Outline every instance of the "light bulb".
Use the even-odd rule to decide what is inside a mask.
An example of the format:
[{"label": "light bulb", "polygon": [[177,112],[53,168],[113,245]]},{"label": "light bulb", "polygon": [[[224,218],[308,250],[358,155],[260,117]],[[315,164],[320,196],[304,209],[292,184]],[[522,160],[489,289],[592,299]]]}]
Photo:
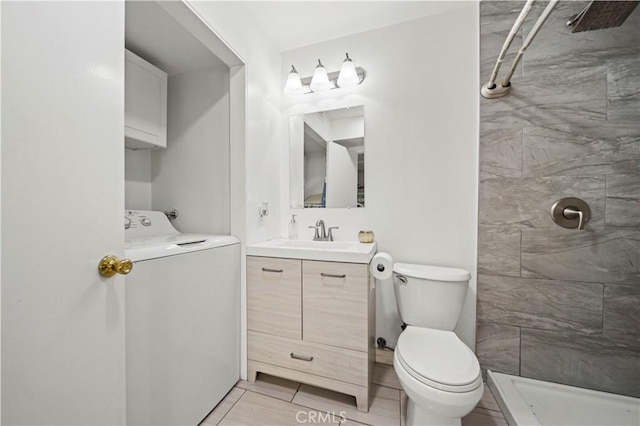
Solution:
[{"label": "light bulb", "polygon": [[343,62],[341,68],[337,82],[338,86],[342,88],[349,87],[353,87],[357,86],[360,82],[359,76],[357,74],[355,66],[353,62],[349,57],[347,52],[346,58]]},{"label": "light bulb", "polygon": [[297,71],[292,64],[292,69],[288,75],[284,90],[284,94],[291,96],[298,96],[303,94],[304,92],[300,77]]},{"label": "light bulb", "polygon": [[319,92],[326,91],[330,90],[331,86],[326,69],[321,63],[318,59],[318,64],[315,69],[310,86],[311,90],[314,92]]}]

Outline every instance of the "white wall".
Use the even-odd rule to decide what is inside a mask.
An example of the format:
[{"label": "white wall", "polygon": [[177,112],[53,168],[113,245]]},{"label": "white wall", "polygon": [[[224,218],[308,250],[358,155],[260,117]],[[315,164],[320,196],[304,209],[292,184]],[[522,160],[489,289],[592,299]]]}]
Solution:
[{"label": "white wall", "polygon": [[229,69],[223,66],[180,73],[169,77],[168,94],[168,127],[167,148],[150,150],[125,150],[125,209],[164,210],[178,209],[180,215],[173,223],[180,231],[219,234],[228,234],[230,230],[229,91]]},{"label": "white wall", "polygon": [[[283,168],[283,209],[281,224],[283,231],[292,213],[298,214],[302,238],[312,238],[312,231],[306,228],[320,218],[330,226],[340,226],[335,235],[340,240],[356,240],[359,229],[373,229],[376,235],[379,250],[391,253],[397,261],[460,267],[471,271],[473,278],[458,333],[469,346],[475,347],[475,320],[478,128],[478,50],[478,3],[473,1],[463,5],[457,2],[451,11],[409,22],[317,44],[283,53],[280,81],[283,88],[290,65],[294,64],[303,78],[311,75],[319,57],[329,72],[339,70],[345,52],[349,52],[355,63],[365,69],[367,76],[362,85],[352,89],[339,89],[326,93],[305,95],[300,98],[283,97],[283,123],[288,123],[288,115],[364,104],[366,142],[366,209],[289,210],[288,205],[288,168]],[[377,333],[394,346],[400,331],[391,281],[378,284]],[[285,150],[281,161],[289,161]]]},{"label": "white wall", "polygon": [[130,210],[152,210],[151,167],[151,150],[137,150],[125,149],[125,209]]},{"label": "white wall", "polygon": [[[246,165],[247,175],[246,187],[247,193],[247,244],[277,237],[280,231],[278,219],[280,215],[280,151],[285,140],[282,136],[280,104],[282,93],[280,66],[280,54],[268,37],[252,19],[241,2],[221,2],[191,1],[191,5],[217,32],[221,39],[231,46],[246,63],[248,92],[247,105]],[[270,215],[260,220],[257,214],[257,205],[263,201],[269,201]]]},{"label": "white wall", "polygon": [[339,140],[362,137],[364,136],[364,119],[360,117],[351,117],[353,118],[336,119],[332,121],[332,140]]},{"label": "white wall", "polygon": [[303,121],[317,133],[320,137],[326,141],[332,140],[332,124],[331,120],[327,120],[325,116],[318,114],[310,114],[303,117]]},{"label": "white wall", "polygon": [[[240,128],[232,121],[232,132],[242,133],[246,130],[245,162],[246,172],[246,235],[243,239],[244,244],[267,240],[278,236],[280,232],[281,178],[281,168],[287,168],[288,162],[281,163],[282,151],[286,149],[286,134],[281,127],[281,101],[282,95],[280,54],[268,37],[252,19],[241,2],[223,2],[189,1],[189,5],[215,30],[217,35],[241,58],[246,65],[241,76],[237,76],[232,70],[232,89],[237,85],[246,84],[246,127]],[[243,272],[241,295],[241,376],[246,379],[246,281]],[[262,220],[258,220],[257,207],[261,201],[268,201],[271,213]],[[237,194],[232,193],[232,204]],[[231,146],[232,153],[238,148]],[[232,111],[238,106],[232,105]]]},{"label": "white wall", "polygon": [[165,210],[178,209],[179,215],[174,224],[179,231],[218,234],[229,234],[230,209],[229,204],[229,173],[230,169],[229,148],[229,69],[225,66],[186,72],[169,77],[168,102],[168,123],[167,148],[151,151],[152,201],[153,210]]}]

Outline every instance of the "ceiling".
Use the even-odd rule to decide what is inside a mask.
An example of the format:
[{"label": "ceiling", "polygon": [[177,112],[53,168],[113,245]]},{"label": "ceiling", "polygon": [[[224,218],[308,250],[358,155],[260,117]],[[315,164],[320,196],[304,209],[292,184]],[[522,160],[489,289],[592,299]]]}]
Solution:
[{"label": "ceiling", "polygon": [[126,1],[125,6],[125,47],[170,75],[198,69],[224,65],[222,61],[172,17],[157,2],[141,1]]},{"label": "ceiling", "polygon": [[272,40],[281,52],[345,36],[388,26],[453,10],[464,5],[463,1],[329,1],[302,1],[248,1],[243,3],[247,10]]},{"label": "ceiling", "polygon": [[[465,3],[456,0],[442,1],[314,1],[295,0],[291,1],[241,1],[242,5],[258,24],[281,52],[341,37],[445,12],[456,8]],[[201,68],[223,65],[223,62],[178,23],[157,2],[139,1],[126,1],[126,19],[125,44],[127,48],[162,69],[170,75]]]}]

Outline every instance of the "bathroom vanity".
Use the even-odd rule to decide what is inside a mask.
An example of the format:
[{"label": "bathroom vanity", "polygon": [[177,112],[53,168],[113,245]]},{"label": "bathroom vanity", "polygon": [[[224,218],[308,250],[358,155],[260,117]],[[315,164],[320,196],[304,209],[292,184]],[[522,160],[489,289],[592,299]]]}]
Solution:
[{"label": "bathroom vanity", "polygon": [[[368,265],[376,246],[353,243],[372,253],[360,256],[351,256],[350,260],[356,259],[359,263],[321,260],[317,258],[336,258],[336,252],[326,253],[316,250],[267,250],[264,245],[270,243],[275,247],[277,243],[270,242],[247,247],[247,289],[248,365],[249,381],[255,381],[257,373],[261,372],[333,390],[355,396],[358,410],[368,412],[370,387],[375,359],[375,281],[369,273]],[[298,257],[269,257],[283,255]],[[331,243],[319,243],[328,247]]]}]

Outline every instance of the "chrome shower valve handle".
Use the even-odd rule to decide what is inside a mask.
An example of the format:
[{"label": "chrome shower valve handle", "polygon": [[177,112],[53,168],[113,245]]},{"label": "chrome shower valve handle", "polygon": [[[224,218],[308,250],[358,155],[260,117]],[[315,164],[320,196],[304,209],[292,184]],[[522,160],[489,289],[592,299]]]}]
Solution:
[{"label": "chrome shower valve handle", "polygon": [[584,230],[586,223],[591,219],[591,212],[589,207],[586,202],[578,198],[572,197],[568,197],[557,201],[551,208],[551,215],[554,222],[560,226],[569,229],[573,229]]},{"label": "chrome shower valve handle", "polygon": [[583,230],[584,228],[584,215],[582,211],[580,210],[575,209],[571,208],[565,208],[563,212],[563,216],[570,220],[574,220],[577,216],[579,220],[577,229],[579,230]]}]

